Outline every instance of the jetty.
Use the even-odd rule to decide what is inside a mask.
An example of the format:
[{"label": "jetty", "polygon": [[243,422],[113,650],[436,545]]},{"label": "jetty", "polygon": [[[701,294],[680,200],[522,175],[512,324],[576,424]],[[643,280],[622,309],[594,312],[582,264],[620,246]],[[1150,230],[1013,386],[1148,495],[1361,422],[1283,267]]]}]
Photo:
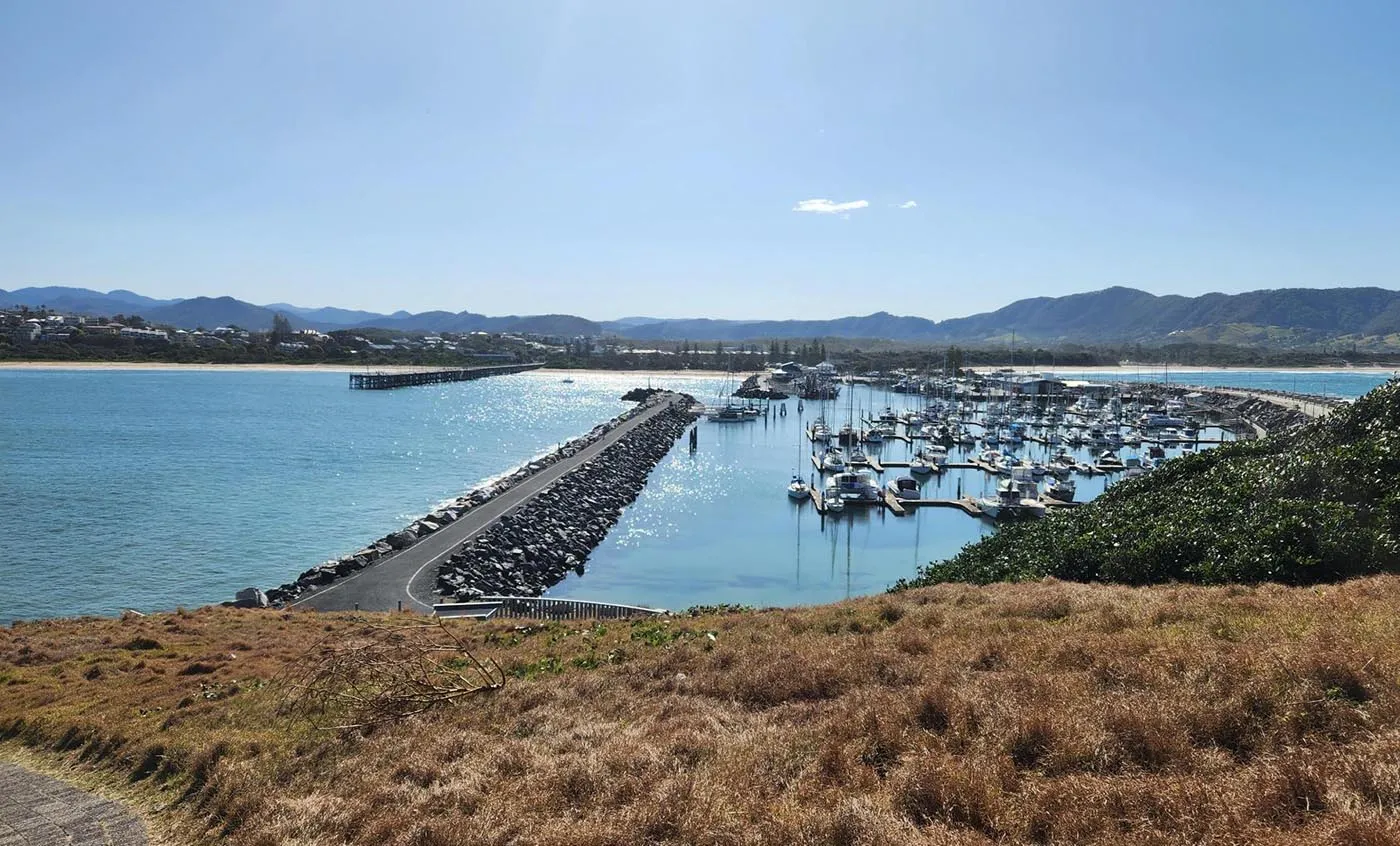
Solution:
[{"label": "jetty", "polygon": [[459,550],[463,545],[491,527],[504,515],[514,512],[570,472],[591,461],[640,425],[674,406],[689,405],[689,398],[672,394],[615,427],[599,440],[527,478],[504,493],[489,500],[414,544],[382,558],[373,564],[289,603],[294,609],[328,611],[410,611],[427,614],[433,613],[437,598],[435,588],[440,564]]},{"label": "jetty", "polygon": [[522,364],[392,372],[349,373],[349,387],[354,390],[384,390],[405,387],[466,381],[494,376],[518,373],[538,369],[545,365],[542,361]]}]

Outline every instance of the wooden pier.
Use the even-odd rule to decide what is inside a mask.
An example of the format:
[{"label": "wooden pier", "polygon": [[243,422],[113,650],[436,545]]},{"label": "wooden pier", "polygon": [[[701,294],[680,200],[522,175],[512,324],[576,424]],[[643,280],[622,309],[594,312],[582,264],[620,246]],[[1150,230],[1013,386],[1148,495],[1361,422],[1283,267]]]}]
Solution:
[{"label": "wooden pier", "polygon": [[534,370],[544,366],[543,361],[534,363],[400,372],[356,373],[349,374],[349,388],[359,390],[384,390],[412,386],[467,381],[499,375],[504,375]]}]

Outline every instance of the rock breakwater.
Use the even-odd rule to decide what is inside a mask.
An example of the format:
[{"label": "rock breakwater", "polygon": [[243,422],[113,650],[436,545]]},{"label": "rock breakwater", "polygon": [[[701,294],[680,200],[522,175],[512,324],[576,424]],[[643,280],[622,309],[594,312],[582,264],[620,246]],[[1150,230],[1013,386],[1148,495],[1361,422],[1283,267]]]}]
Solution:
[{"label": "rock breakwater", "polygon": [[692,403],[674,405],[636,427],[593,459],[576,468],[510,514],[505,515],[440,565],[436,588],[440,594],[467,601],[485,595],[537,596],[573,571],[582,576],[585,560],[620,518],[623,509],[638,497],[651,471],[696,418]]},{"label": "rock breakwater", "polygon": [[299,574],[295,580],[266,591],[266,600],[274,605],[284,605],[372,565],[393,554],[409,547],[512,489],[535,474],[574,455],[605,437],[609,432],[663,400],[658,395],[650,394],[645,401],[546,454],[530,460],[504,475],[447,503],[399,530],[388,534],[347,555],[321,563]]}]

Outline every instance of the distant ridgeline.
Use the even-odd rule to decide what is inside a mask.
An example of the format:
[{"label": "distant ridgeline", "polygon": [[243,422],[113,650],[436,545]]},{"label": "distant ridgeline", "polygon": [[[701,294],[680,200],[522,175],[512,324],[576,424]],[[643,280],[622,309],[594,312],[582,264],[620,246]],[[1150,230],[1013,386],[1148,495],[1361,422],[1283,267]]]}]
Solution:
[{"label": "distant ridgeline", "polygon": [[1255,441],[1234,443],[1169,461],[1153,472],[1112,485],[1104,494],[1082,507],[1038,522],[1008,525],[944,562],[927,564],[913,581],[901,581],[895,589],[954,581],[984,583],[1053,577],[1066,580],[1142,584],[1178,581],[1212,584],[1273,581],[1295,584],[1322,583],[1378,572],[1400,572],[1400,381],[1392,381],[1353,403],[1297,430]]}]

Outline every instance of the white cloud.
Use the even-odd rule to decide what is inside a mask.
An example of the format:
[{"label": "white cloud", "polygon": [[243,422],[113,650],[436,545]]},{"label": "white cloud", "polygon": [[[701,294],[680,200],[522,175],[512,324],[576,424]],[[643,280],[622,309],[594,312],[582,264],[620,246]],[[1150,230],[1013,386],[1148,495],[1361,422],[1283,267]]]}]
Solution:
[{"label": "white cloud", "polygon": [[896,208],[903,209],[912,209],[917,207],[917,202],[911,199],[897,205]]},{"label": "white cloud", "polygon": [[847,213],[854,210],[867,208],[870,204],[865,200],[860,200],[844,202],[837,202],[827,199],[809,199],[800,201],[793,207],[792,211],[825,214],[836,214]]}]

